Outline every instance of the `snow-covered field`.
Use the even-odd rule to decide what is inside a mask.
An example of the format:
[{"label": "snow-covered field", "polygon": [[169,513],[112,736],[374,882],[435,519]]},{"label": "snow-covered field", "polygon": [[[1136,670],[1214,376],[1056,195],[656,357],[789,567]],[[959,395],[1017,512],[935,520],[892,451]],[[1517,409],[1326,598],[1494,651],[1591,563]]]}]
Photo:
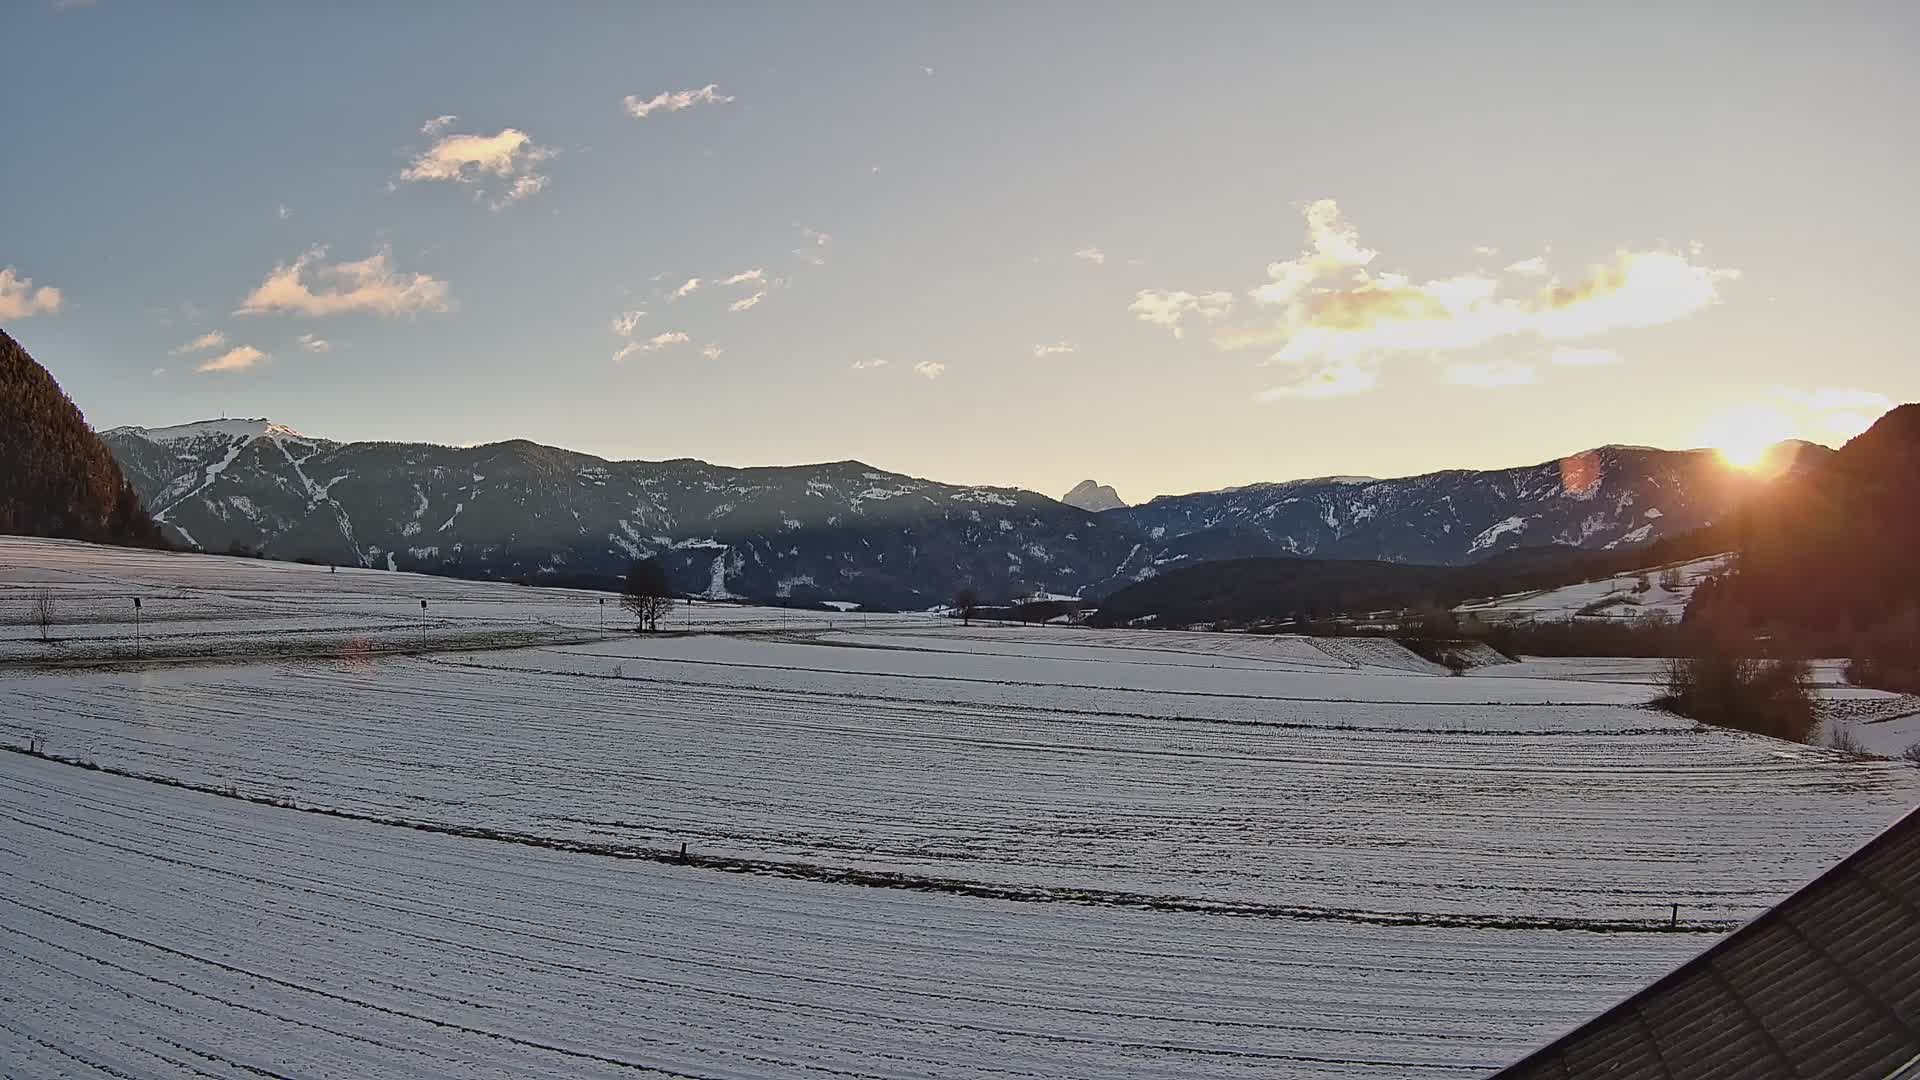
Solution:
[{"label": "snow-covered field", "polygon": [[254,575],[315,570],[18,541],[0,543],[0,587],[145,588],[222,612],[205,622],[308,618],[309,597],[339,596],[338,618],[471,603],[474,623],[556,625],[568,632],[525,647],[460,649],[452,632],[414,655],[343,649],[290,658],[50,667],[27,664],[37,640],[0,666],[0,743],[37,749],[0,758],[0,1075],[459,1076],[1478,1077],[1655,978],[1790,891],[1920,801],[1920,769],[1685,724],[1649,708],[1653,671],[1630,662],[1533,661],[1451,679],[1389,642],[957,625],[945,620],[729,608],[695,635],[598,634],[575,594],[347,570],[279,590]]},{"label": "snow-covered field", "polygon": [[[1727,565],[1730,555],[1715,556],[1647,569],[1560,588],[1471,601],[1455,608],[1460,615],[1471,615],[1491,623],[1522,621],[1565,621],[1578,617],[1626,620],[1654,617],[1669,621],[1679,621],[1699,584]],[[1676,588],[1669,590],[1660,583],[1666,570],[1677,571],[1680,579]],[[1640,577],[1645,577],[1649,589],[1637,592]]]},{"label": "snow-covered field", "polygon": [[[85,662],[140,657],[323,655],[347,649],[388,651],[584,640],[632,627],[633,622],[610,593],[468,581],[360,568],[315,566],[208,555],[106,549],[76,542],[0,537],[0,660]],[[924,617],[831,612],[700,602],[678,605],[669,620],[673,629],[745,631],[789,627],[874,626],[925,621]],[[51,604],[52,621],[44,637],[35,617],[35,603],[43,594]]]}]

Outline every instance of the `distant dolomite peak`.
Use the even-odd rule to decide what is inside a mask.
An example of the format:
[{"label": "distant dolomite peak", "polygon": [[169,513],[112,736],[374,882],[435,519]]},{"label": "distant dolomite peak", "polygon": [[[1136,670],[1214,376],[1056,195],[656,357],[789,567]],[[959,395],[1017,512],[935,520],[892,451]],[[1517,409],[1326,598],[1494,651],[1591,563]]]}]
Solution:
[{"label": "distant dolomite peak", "polygon": [[1091,478],[1079,483],[1060,500],[1064,503],[1089,512],[1095,512],[1123,508],[1127,506],[1112,486],[1099,484]]}]

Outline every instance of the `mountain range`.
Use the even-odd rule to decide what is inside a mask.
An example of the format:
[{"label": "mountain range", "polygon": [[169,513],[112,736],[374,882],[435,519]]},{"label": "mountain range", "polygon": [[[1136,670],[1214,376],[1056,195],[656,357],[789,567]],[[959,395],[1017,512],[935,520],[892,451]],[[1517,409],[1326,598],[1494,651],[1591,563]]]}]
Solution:
[{"label": "mountain range", "polygon": [[[1608,446],[1534,466],[1486,471],[1454,470],[1401,479],[1339,477],[1260,484],[1090,510],[1016,488],[942,484],[851,462],[735,469],[689,459],[618,462],[521,440],[469,447],[383,442],[344,443],[311,437],[261,418],[105,431],[101,438],[170,537],[212,551],[248,549],[274,557],[562,584],[611,585],[635,557],[659,556],[678,591],[707,596],[921,608],[945,602],[964,584],[987,600],[1040,594],[1092,598],[1177,567],[1210,560],[1278,555],[1456,565],[1526,546],[1619,549],[1698,528],[1726,513],[1758,482],[1707,452]],[[1111,494],[1089,481],[1075,494]]]}]

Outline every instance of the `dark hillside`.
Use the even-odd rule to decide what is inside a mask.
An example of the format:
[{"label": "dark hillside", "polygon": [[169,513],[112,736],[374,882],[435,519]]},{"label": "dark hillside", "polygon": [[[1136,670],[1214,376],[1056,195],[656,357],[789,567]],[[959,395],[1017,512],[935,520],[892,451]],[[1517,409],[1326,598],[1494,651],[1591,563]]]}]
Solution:
[{"label": "dark hillside", "polygon": [[161,546],[160,533],[115,460],[53,377],[4,331],[0,331],[0,533],[67,538],[142,546]]}]

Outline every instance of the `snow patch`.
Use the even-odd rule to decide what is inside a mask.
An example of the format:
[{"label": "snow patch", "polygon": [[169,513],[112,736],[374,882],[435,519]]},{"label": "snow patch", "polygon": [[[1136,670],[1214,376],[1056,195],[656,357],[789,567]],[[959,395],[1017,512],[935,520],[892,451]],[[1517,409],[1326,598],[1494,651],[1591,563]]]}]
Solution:
[{"label": "snow patch", "polygon": [[1528,523],[1524,517],[1512,516],[1479,533],[1469,546],[1469,552],[1484,550],[1492,546],[1505,534],[1523,531]]}]

